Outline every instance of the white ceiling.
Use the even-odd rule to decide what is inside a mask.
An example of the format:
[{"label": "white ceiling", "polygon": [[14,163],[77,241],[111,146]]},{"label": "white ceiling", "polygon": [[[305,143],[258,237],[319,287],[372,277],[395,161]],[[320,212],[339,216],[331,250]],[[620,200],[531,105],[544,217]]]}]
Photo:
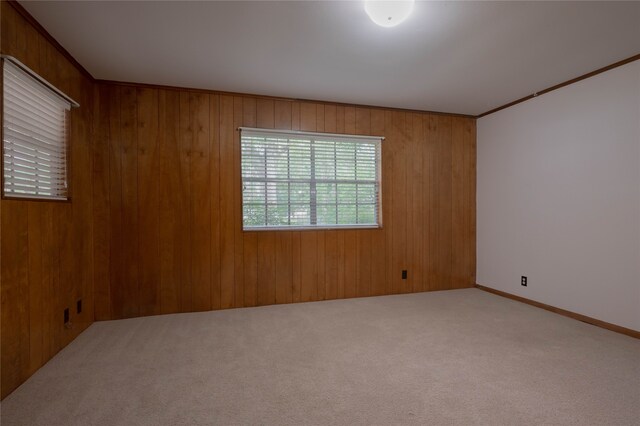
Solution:
[{"label": "white ceiling", "polygon": [[96,78],[297,98],[459,113],[475,115],[540,90],[640,53],[640,2],[418,2],[411,17],[396,28],[381,28],[372,23],[364,11],[362,1],[248,2],[115,2],[20,1],[22,5]]}]

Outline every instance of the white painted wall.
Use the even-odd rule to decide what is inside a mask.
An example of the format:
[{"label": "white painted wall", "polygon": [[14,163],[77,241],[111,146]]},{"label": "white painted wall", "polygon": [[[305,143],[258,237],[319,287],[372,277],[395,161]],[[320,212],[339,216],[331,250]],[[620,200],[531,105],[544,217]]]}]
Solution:
[{"label": "white painted wall", "polygon": [[[640,60],[617,68],[479,119],[477,125],[477,280],[480,284],[635,330],[640,330]],[[528,276],[528,288],[520,285],[521,275]]]}]

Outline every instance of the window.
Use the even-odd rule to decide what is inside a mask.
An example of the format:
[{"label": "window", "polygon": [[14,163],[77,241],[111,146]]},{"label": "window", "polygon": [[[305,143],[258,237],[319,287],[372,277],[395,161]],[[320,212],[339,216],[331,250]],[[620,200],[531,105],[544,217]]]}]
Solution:
[{"label": "window", "polygon": [[67,134],[68,112],[71,106],[78,106],[15,59],[3,56],[3,175],[3,193],[5,197],[65,200],[68,196],[67,183]]},{"label": "window", "polygon": [[380,155],[381,137],[371,137],[241,128],[241,138],[243,209],[243,229],[248,230],[306,228],[375,228],[381,225],[380,192]]}]

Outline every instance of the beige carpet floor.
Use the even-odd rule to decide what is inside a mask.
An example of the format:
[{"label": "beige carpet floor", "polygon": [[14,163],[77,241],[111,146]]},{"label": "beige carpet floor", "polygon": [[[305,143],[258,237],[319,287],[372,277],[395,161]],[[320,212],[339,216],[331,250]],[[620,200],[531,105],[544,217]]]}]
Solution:
[{"label": "beige carpet floor", "polygon": [[475,289],[449,291],[163,316],[96,323],[1,403],[1,426],[26,425],[128,425],[392,425],[397,424],[456,425],[638,425],[640,421],[640,341]]}]

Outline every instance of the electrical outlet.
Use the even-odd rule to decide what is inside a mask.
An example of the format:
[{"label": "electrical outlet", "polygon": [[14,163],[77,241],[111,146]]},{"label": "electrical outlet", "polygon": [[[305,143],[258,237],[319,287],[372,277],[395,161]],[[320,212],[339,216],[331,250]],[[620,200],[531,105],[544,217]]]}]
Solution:
[{"label": "electrical outlet", "polygon": [[402,279],[405,280],[407,279],[407,270],[402,270]]},{"label": "electrical outlet", "polygon": [[82,312],[82,299],[79,299],[76,304],[76,310],[77,314],[81,314]]},{"label": "electrical outlet", "polygon": [[70,319],[70,315],[69,308],[65,308],[67,309],[64,309],[64,323],[65,325],[69,324]]},{"label": "electrical outlet", "polygon": [[526,288],[527,284],[527,278],[526,276],[522,276],[521,279],[521,286],[525,286]]}]

